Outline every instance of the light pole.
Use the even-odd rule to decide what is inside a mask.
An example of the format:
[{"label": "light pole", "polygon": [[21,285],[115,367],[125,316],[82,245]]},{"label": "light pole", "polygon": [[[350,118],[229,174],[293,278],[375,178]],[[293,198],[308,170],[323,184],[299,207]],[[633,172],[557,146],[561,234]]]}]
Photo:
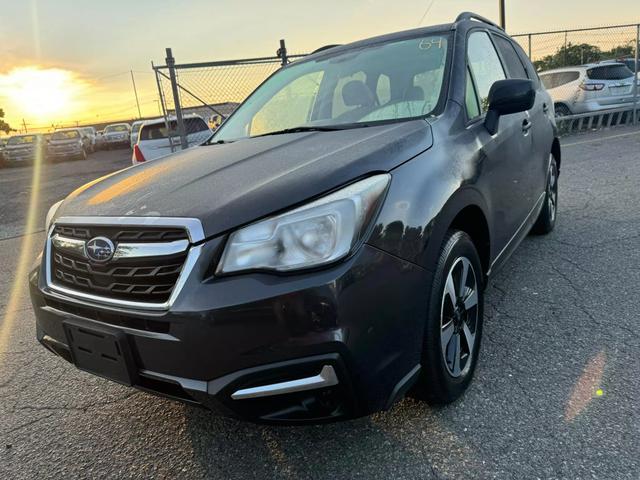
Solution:
[{"label": "light pole", "polygon": [[500,25],[504,31],[506,29],[505,6],[505,0],[499,0],[500,18]]}]

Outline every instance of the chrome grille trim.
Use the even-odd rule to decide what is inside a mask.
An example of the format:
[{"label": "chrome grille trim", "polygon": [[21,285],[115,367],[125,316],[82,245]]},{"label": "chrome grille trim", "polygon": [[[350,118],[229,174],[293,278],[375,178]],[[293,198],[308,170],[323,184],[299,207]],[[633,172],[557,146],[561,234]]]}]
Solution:
[{"label": "chrome grille trim", "polygon": [[[191,218],[151,217],[61,217],[54,220],[47,235],[44,256],[45,287],[52,292],[63,295],[69,299],[78,299],[100,306],[157,311],[169,310],[178,298],[187,280],[191,275],[203,249],[203,245],[194,245],[189,248],[189,243],[185,240],[170,243],[180,243],[181,253],[188,248],[188,253],[179,276],[168,300],[162,303],[143,302],[110,298],[74,290],[54,283],[51,275],[53,234],[56,224],[95,225],[125,225],[141,227],[149,226],[158,227],[181,227],[186,229],[192,243],[201,242],[204,238],[204,232],[200,220]],[[84,241],[72,240],[82,243],[84,257]],[[148,243],[140,245],[148,246]]]},{"label": "chrome grille trim", "polygon": [[[143,243],[118,243],[112,259],[131,258],[138,258],[173,255],[184,252],[188,247],[190,243],[186,240],[177,240],[177,241],[162,243],[155,242]],[[58,249],[75,253],[87,259],[85,249],[86,241],[65,237],[55,233],[51,238],[52,243]]]}]

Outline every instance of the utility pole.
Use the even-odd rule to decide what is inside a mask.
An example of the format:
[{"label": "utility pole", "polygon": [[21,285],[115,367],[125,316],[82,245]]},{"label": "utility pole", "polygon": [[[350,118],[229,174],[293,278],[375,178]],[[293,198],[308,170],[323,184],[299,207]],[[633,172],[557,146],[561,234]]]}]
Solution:
[{"label": "utility pole", "polygon": [[137,106],[138,114],[139,114],[138,119],[142,118],[140,107],[139,100],[137,92],[136,85],[133,72],[134,71],[130,70],[133,87],[135,97]]},{"label": "utility pole", "polygon": [[24,130],[25,135],[27,132],[28,134],[27,125],[24,118],[22,119],[22,123]]},{"label": "utility pole", "polygon": [[502,29],[506,31],[506,27],[505,6],[505,0],[499,0],[500,18],[500,25]]}]

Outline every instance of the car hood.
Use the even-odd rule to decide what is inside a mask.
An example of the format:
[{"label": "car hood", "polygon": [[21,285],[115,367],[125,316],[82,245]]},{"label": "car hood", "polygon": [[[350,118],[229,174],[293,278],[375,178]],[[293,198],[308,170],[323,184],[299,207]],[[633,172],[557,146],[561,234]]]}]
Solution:
[{"label": "car hood", "polygon": [[431,147],[433,142],[430,125],[424,119],[378,126],[325,132],[308,132],[250,138],[231,143],[201,146],[105,176],[80,188],[67,197],[55,216],[116,216],[191,217],[201,220],[206,236],[210,237],[310,199],[369,174],[388,171]]}]

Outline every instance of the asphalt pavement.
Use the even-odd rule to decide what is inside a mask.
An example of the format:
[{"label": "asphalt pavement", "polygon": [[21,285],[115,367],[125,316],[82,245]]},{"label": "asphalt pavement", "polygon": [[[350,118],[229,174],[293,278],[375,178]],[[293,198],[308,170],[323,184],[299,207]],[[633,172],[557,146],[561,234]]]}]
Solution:
[{"label": "asphalt pavement", "polygon": [[640,479],[640,352],[638,287],[640,280],[640,130],[618,129],[564,139],[558,224],[551,236],[527,238],[488,288],[484,338],[475,379],[465,397],[450,406],[435,408],[407,398],[388,412],[348,422],[320,426],[286,427],[262,426],[214,416],[208,412],[126,388],[79,371],[37,344],[33,317],[26,290],[25,271],[43,242],[42,226],[48,205],[87,181],[129,164],[129,151],[99,152],[85,162],[67,162],[43,167],[32,233],[24,232],[34,170],[29,167],[0,170],[0,338],[0,478],[103,478],[340,479],[493,478]]}]

